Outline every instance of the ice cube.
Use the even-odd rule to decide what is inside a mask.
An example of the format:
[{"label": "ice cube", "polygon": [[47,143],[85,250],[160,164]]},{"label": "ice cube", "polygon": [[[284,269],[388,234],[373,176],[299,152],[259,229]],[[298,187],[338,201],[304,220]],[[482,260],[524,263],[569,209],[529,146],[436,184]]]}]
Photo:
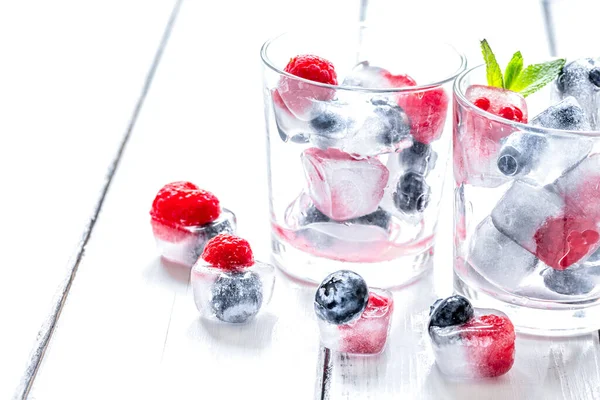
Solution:
[{"label": "ice cube", "polygon": [[597,130],[600,126],[599,110],[600,112],[600,69],[596,61],[590,58],[583,58],[571,62],[565,66],[556,81],[556,85],[558,96],[563,99],[572,96],[577,100],[587,115],[592,129]]},{"label": "ice cube", "polygon": [[594,279],[586,273],[586,268],[569,268],[563,271],[547,268],[543,273],[543,280],[546,287],[552,291],[564,295],[583,295],[591,292],[595,287]]},{"label": "ice cube", "polygon": [[587,116],[582,108],[574,97],[568,96],[558,103],[548,108],[539,114],[530,121],[530,125],[553,129],[580,131],[586,131],[590,130],[590,124]]},{"label": "ice cube", "polygon": [[272,91],[274,117],[280,138],[285,142],[291,141],[297,143],[306,143],[312,131],[309,122],[298,118],[287,108],[276,90]]},{"label": "ice cube", "polygon": [[[508,372],[514,363],[515,347],[515,334],[514,327],[507,315],[497,310],[473,308],[470,315],[464,314],[464,307],[456,307],[456,302],[452,303],[447,301],[436,302],[430,311],[431,317],[429,331],[437,365],[442,373],[453,379],[467,379],[488,378],[500,376]],[[463,299],[463,303],[469,301],[458,295],[449,299],[456,298]],[[455,317],[456,312],[462,314]]]},{"label": "ice cube", "polygon": [[509,176],[523,178],[534,182],[538,185],[545,185],[553,182],[566,171],[581,162],[590,152],[593,146],[592,140],[586,138],[569,135],[552,135],[541,133],[517,131],[505,139],[498,156],[497,167],[504,175]]},{"label": "ice cube", "polygon": [[[558,192],[564,199],[568,211],[571,214],[581,213],[591,220],[596,224],[600,223],[600,208],[598,205],[600,201],[600,154],[594,154],[585,159],[574,168],[568,171],[556,181],[556,188]],[[584,138],[575,138],[578,140],[584,140]]]},{"label": "ice cube", "polygon": [[322,345],[334,351],[353,354],[378,354],[384,350],[391,324],[391,318],[393,311],[393,296],[391,292],[382,289],[372,288],[367,288],[366,284],[360,276],[350,271],[338,271],[328,276],[320,285],[315,296],[315,311],[317,315],[321,341]]},{"label": "ice cube", "polygon": [[496,187],[506,182],[509,179],[498,170],[497,161],[501,146],[501,140],[517,130],[510,123],[512,121],[527,122],[527,106],[523,97],[519,94],[508,90],[480,85],[471,85],[466,92],[466,97],[478,107],[485,111],[509,119],[505,122],[493,121],[489,117],[470,110],[465,110],[463,114],[458,114],[458,128],[454,135],[453,145],[455,178],[458,184],[465,183],[486,187]]},{"label": "ice cube", "polygon": [[412,90],[398,93],[397,97],[398,104],[406,113],[410,121],[411,134],[415,140],[425,144],[429,144],[434,141],[439,139],[443,132],[448,110],[449,97],[444,88],[438,86],[420,90]]},{"label": "ice cube", "polygon": [[532,253],[547,265],[559,270],[563,270],[575,263],[583,260],[598,248],[600,236],[593,220],[579,210],[572,207],[549,187],[535,187],[517,180],[492,211],[492,218],[495,226],[504,234]]},{"label": "ice cube", "polygon": [[247,322],[269,303],[272,293],[275,277],[274,266],[256,261],[252,266],[230,271],[213,267],[200,259],[194,266],[191,273],[191,282],[195,304],[203,317],[230,323],[242,323]]},{"label": "ice cube", "polygon": [[515,288],[526,278],[534,272],[538,260],[534,255],[502,233],[494,225],[490,216],[478,225],[472,237],[467,261],[480,275],[495,285],[504,288]]},{"label": "ice cube", "polygon": [[373,66],[367,61],[362,61],[355,66],[350,74],[343,81],[342,86],[349,86],[369,88],[397,88],[409,86],[415,86],[416,82],[412,78],[407,75],[394,75],[384,68]]},{"label": "ice cube", "polygon": [[317,208],[326,215],[335,220],[342,221],[360,217],[376,211],[381,200],[388,180],[389,173],[386,167],[376,158],[357,159],[348,154],[336,149],[323,150],[316,148],[311,148],[304,151],[301,156],[307,187],[307,193]]},{"label": "ice cube", "polygon": [[151,220],[154,235],[159,253],[166,259],[173,262],[191,267],[198,259],[202,253],[207,242],[214,237],[223,233],[235,233],[236,227],[236,218],[233,212],[223,208],[219,217],[211,223],[205,225],[188,227],[184,226],[179,226],[175,227],[154,219]]}]

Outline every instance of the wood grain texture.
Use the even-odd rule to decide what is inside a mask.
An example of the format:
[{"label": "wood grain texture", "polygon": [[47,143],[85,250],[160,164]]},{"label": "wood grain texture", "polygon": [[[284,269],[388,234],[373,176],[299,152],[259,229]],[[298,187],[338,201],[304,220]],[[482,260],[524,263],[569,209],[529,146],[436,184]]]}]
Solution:
[{"label": "wood grain texture", "polygon": [[0,238],[2,253],[2,267],[0,271],[0,313],[2,317],[0,333],[0,398],[11,398],[26,369],[31,369],[40,353],[39,344],[44,342],[61,298],[82,240],[82,234],[98,200],[107,172],[127,128],[172,6],[166,2],[152,2],[131,0],[84,3],[71,0],[44,1],[29,0],[20,2],[0,2],[0,164],[2,183],[0,202]]}]

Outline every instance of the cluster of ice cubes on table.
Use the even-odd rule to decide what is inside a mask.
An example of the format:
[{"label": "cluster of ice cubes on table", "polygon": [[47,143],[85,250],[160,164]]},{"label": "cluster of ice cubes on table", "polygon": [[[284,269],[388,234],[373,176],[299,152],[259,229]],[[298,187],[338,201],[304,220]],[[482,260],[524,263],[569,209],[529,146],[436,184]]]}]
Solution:
[{"label": "cluster of ice cubes on table", "polygon": [[220,234],[227,233],[235,233],[237,224],[235,214],[230,210],[223,208],[218,218],[214,221],[205,225],[186,227],[180,226],[176,228],[155,220],[151,221],[157,247],[162,257],[172,262],[190,267],[194,265],[202,253],[207,242],[211,239]]},{"label": "cluster of ice cubes on table", "polygon": [[256,261],[252,266],[233,270],[225,270],[214,267],[200,259],[193,267],[191,273],[191,283],[195,304],[200,313],[204,318],[217,320],[229,323],[246,323],[256,316],[269,302],[272,295],[275,278],[275,271],[272,265]]},{"label": "cluster of ice cubes on table", "polygon": [[[595,291],[600,283],[597,269],[600,257],[600,155],[594,147],[594,137],[566,132],[547,132],[536,128],[577,131],[600,130],[598,115],[600,108],[600,69],[593,59],[581,59],[567,64],[555,83],[554,94],[557,102],[528,122],[533,129],[506,131],[493,130],[476,144],[484,143],[485,147],[464,148],[466,162],[457,165],[462,183],[483,187],[493,187],[507,183],[511,186],[493,209],[490,216],[480,222],[470,240],[467,261],[484,278],[501,289],[541,298],[560,299],[566,296],[586,296]],[[463,131],[464,142],[458,146],[468,146],[469,132]],[[468,117],[463,130],[473,128]],[[481,163],[470,163],[475,158]]]},{"label": "cluster of ice cubes on table", "polygon": [[[310,99],[309,111],[292,112],[279,95],[273,95],[273,106],[279,135],[283,141],[308,145],[300,156],[306,183],[304,190],[287,209],[288,225],[296,229],[317,246],[337,247],[336,252],[352,246],[384,241],[390,238],[390,222],[393,216],[413,226],[420,224],[431,197],[431,189],[426,181],[426,176],[434,168],[437,156],[431,145],[416,141],[411,134],[411,122],[408,115],[399,105],[393,94],[368,96],[362,92],[350,92],[341,88],[330,101]],[[349,76],[344,79],[344,85],[385,88],[384,69],[363,62],[357,65]]]}]

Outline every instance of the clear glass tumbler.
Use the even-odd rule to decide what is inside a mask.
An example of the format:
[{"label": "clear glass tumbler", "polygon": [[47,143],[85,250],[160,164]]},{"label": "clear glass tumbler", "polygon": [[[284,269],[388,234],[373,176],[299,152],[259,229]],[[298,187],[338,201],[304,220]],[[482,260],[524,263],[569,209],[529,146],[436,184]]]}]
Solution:
[{"label": "clear glass tumbler", "polygon": [[[507,313],[519,332],[558,336],[579,334],[600,328],[600,243],[600,132],[593,132],[595,117],[586,117],[587,104],[577,105],[576,100],[560,93],[561,78],[525,99],[514,93],[496,89],[494,95],[486,85],[485,66],[478,66],[461,74],[454,83],[454,119],[455,235],[454,284],[456,290],[480,307],[499,308]],[[525,124],[497,116],[481,109],[493,107],[489,101],[498,103],[494,107],[505,107],[504,115],[530,122]],[[600,92],[589,83],[590,103]],[[578,130],[563,130],[546,128],[566,124]]]},{"label": "clear glass tumbler", "polygon": [[[266,42],[261,51],[263,66],[273,256],[279,267],[289,274],[304,281],[317,283],[330,273],[342,269],[354,270],[375,286],[384,287],[400,286],[413,280],[427,269],[432,254],[440,199],[449,153],[451,121],[447,116],[451,108],[451,83],[465,67],[465,58],[447,44],[398,41],[393,31],[356,25],[352,27],[287,33]],[[301,79],[284,71],[290,59],[299,55],[314,55],[327,59],[336,67],[337,86]]]}]

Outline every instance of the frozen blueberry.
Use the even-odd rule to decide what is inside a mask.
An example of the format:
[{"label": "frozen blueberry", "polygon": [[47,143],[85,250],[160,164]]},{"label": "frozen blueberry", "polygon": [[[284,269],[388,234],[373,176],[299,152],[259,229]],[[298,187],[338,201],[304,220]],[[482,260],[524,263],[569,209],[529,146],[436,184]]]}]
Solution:
[{"label": "frozen blueberry", "polygon": [[375,107],[374,111],[379,117],[383,125],[383,129],[378,137],[383,144],[393,145],[399,142],[410,134],[410,123],[408,117],[402,108],[396,104],[385,98],[378,97],[371,100],[371,102]]},{"label": "frozen blueberry", "polygon": [[554,129],[573,130],[583,131],[590,129],[589,120],[579,102],[573,96],[568,96],[560,102],[549,107],[531,120],[530,123],[531,125]]},{"label": "frozen blueberry", "polygon": [[473,317],[474,313],[473,307],[467,299],[459,295],[455,295],[434,303],[433,310],[430,310],[430,319],[429,326],[445,327],[448,326],[459,325],[465,323]]},{"label": "frozen blueberry", "polygon": [[444,299],[438,299],[430,306],[429,315],[430,316],[431,316],[434,310],[443,300]]},{"label": "frozen blueberry", "polygon": [[557,293],[565,295],[582,295],[591,292],[594,288],[594,284],[588,275],[580,270],[571,270],[570,268],[563,271],[560,271],[549,268],[543,273],[544,283],[547,288]]},{"label": "frozen blueberry", "polygon": [[317,132],[323,134],[330,134],[338,132],[345,128],[345,121],[343,121],[342,117],[334,112],[326,109],[326,110],[320,113],[314,118],[310,122],[311,127]]},{"label": "frozen blueberry", "polygon": [[421,175],[414,172],[409,172],[403,175],[402,175],[397,185],[397,189],[393,194],[393,200],[396,207],[400,210],[407,213],[423,212],[429,203],[431,190]]},{"label": "frozen blueberry", "polygon": [[367,225],[373,225],[378,226],[386,230],[389,228],[391,220],[391,214],[379,207],[376,211],[361,217],[356,218],[351,220],[345,221],[345,223],[351,223]]},{"label": "frozen blueberry", "polygon": [[319,210],[312,204],[303,211],[299,221],[301,226],[304,226],[313,223],[329,222],[332,220]]},{"label": "frozen blueberry", "polygon": [[600,87],[600,68],[596,67],[595,67],[589,71],[589,80],[596,86]]},{"label": "frozen blueberry", "polygon": [[242,323],[247,321],[256,315],[260,309],[263,300],[262,285],[259,275],[251,271],[237,272],[224,273],[219,276],[212,287],[212,299],[210,304],[217,318],[222,321],[232,323]]},{"label": "frozen blueberry", "polygon": [[597,68],[593,59],[588,58],[573,61],[564,66],[562,71],[556,81],[556,85],[559,91],[564,93],[575,94],[570,92],[572,92],[584,87],[584,85],[591,83],[598,87],[594,80],[597,80],[598,72],[596,72]]},{"label": "frozen blueberry", "polygon": [[330,323],[339,325],[347,323],[359,317],[366,307],[368,300],[368,288],[366,283],[361,276],[353,272],[345,270],[341,270],[333,273],[326,277],[317,290],[315,297],[314,308],[318,317]]},{"label": "frozen blueberry", "polygon": [[541,154],[547,145],[547,139],[540,135],[534,134],[530,134],[526,132],[515,132],[507,139],[500,152],[497,162],[498,169],[505,175],[509,176],[520,175],[524,175],[537,165]]},{"label": "frozen blueberry", "polygon": [[435,166],[435,162],[437,158],[437,154],[432,149],[430,145],[416,141],[415,140],[411,146],[401,151],[398,155],[398,162],[403,169],[407,171],[412,171],[421,175],[426,176],[431,169]]}]

